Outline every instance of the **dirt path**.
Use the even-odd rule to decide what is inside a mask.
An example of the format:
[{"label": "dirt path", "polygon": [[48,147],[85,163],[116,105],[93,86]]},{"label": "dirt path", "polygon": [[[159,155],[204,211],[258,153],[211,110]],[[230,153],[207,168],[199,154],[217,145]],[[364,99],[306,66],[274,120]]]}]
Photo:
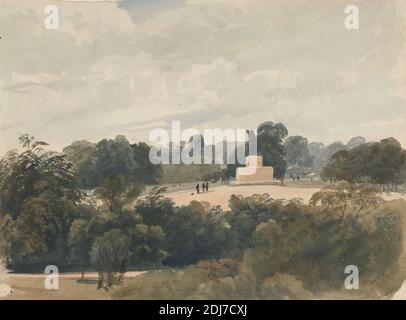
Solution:
[{"label": "dirt path", "polygon": [[[220,186],[211,188],[208,192],[197,194],[195,190],[182,191],[165,194],[168,198],[170,198],[178,205],[186,205],[193,201],[206,202],[213,206],[219,206],[226,210],[229,209],[228,202],[232,195],[237,195],[250,196],[254,194],[259,194],[268,193],[273,199],[285,199],[287,200],[295,198],[302,198],[305,204],[307,204],[314,193],[320,190],[319,188],[307,187],[280,186],[278,185],[256,185],[248,186]],[[383,195],[384,200],[392,200],[402,198],[406,200],[406,196],[398,193],[393,193],[390,195]]]},{"label": "dirt path", "polygon": [[[52,299],[73,300],[102,299],[110,299],[110,293],[104,290],[97,290],[97,282],[98,276],[97,272],[85,272],[85,281],[78,281],[81,277],[81,272],[63,273],[59,273],[58,290],[47,290],[45,287],[45,280],[48,274],[29,274],[9,273],[2,263],[0,263],[0,300],[4,299],[9,300],[24,300],[28,299],[41,300],[54,300]],[[130,271],[125,274],[124,280],[136,277],[144,273],[140,271]]]},{"label": "dirt path", "polygon": [[165,194],[170,198],[178,205],[188,205],[192,200],[206,202],[214,206],[220,206],[225,210],[229,209],[228,202],[232,195],[238,195],[249,196],[255,194],[259,194],[268,193],[273,199],[285,199],[302,198],[306,204],[308,203],[312,195],[320,189],[316,188],[306,188],[271,185],[254,185],[250,186],[221,186],[212,188],[207,192],[196,194],[195,190],[177,192]]}]

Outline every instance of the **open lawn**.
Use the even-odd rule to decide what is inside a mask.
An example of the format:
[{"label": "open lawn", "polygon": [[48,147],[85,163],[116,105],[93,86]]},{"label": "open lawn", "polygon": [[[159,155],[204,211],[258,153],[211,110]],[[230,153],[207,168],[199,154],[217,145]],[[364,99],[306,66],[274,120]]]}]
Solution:
[{"label": "open lawn", "polygon": [[[225,210],[229,210],[228,203],[231,196],[234,195],[250,196],[254,194],[259,194],[268,193],[273,199],[283,199],[287,200],[295,198],[302,198],[305,204],[307,204],[314,193],[320,190],[320,187],[302,186],[292,183],[284,186],[278,185],[223,185],[209,188],[209,192],[201,192],[198,195],[194,189],[164,194],[169,198],[170,198],[178,205],[186,205],[193,201],[205,202],[212,206],[219,206]],[[402,195],[399,193],[392,193],[390,194],[383,194],[382,196],[385,200],[404,199],[406,200],[406,195]]]},{"label": "open lawn", "polygon": [[312,195],[319,190],[319,188],[305,187],[307,188],[273,185],[256,185],[226,186],[225,185],[216,187],[209,188],[209,192],[197,194],[195,190],[184,191],[165,194],[170,198],[178,205],[186,205],[193,201],[206,202],[213,206],[219,206],[226,210],[228,209],[228,201],[232,195],[238,195],[249,196],[255,194],[259,194],[268,193],[273,199],[285,199],[302,198],[307,204]]}]

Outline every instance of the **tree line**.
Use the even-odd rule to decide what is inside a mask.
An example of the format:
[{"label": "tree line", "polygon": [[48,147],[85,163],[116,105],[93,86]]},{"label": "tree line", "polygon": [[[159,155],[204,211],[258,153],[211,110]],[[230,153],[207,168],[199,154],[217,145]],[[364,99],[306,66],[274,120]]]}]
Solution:
[{"label": "tree line", "polygon": [[[230,212],[224,212],[219,208],[208,208],[204,204],[193,202],[187,206],[177,206],[163,195],[166,189],[154,188],[146,197],[138,198],[146,185],[160,180],[161,168],[151,166],[149,162],[149,146],[143,143],[131,145],[122,135],[112,140],[105,139],[94,145],[84,141],[71,144],[62,154],[48,150],[48,144],[28,135],[22,135],[20,139],[21,149],[10,150],[0,161],[0,253],[7,258],[8,267],[18,270],[40,270],[44,265],[52,264],[83,271],[91,269],[99,271],[99,287],[107,288],[120,281],[123,273],[129,269],[155,268],[161,266],[183,266],[207,259],[215,259],[227,256],[239,259],[253,244],[250,237],[260,223],[269,220],[268,213],[252,211],[259,199],[251,197],[242,208],[237,198],[231,199]],[[346,180],[351,184],[370,183],[382,188],[404,183],[406,154],[399,142],[392,138],[372,143],[366,143],[358,137],[343,149],[333,153],[322,173],[323,179]],[[274,166],[277,177],[282,178],[291,164],[295,162],[299,166],[308,166],[312,158],[311,144],[301,137],[287,137],[288,133],[284,125],[267,122],[258,128],[258,147],[264,158],[264,164]],[[372,188],[350,187],[344,185],[343,189],[323,191],[315,196],[312,203],[338,213],[337,223],[344,221],[346,207],[363,208],[361,201],[367,201],[365,205],[380,203],[374,195],[378,191]],[[320,154],[330,153],[338,145],[324,148],[318,147]],[[94,196],[88,196],[82,192],[81,188],[94,188]],[[354,194],[342,206],[336,206],[349,194]]]}]

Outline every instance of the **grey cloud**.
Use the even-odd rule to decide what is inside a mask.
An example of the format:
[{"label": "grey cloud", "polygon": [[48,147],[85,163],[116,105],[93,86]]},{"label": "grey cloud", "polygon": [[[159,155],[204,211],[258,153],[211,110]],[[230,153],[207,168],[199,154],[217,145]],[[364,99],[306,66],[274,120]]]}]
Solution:
[{"label": "grey cloud", "polygon": [[169,126],[171,120],[180,120],[183,127],[256,127],[262,120],[284,121],[292,134],[303,134],[311,139],[328,142],[361,134],[371,140],[393,135],[406,142],[403,122],[395,119],[406,119],[404,95],[400,94],[405,77],[398,71],[405,63],[405,17],[397,13],[403,8],[403,3],[360,0],[351,2],[360,7],[360,31],[349,31],[344,28],[344,3],[338,0],[330,1],[235,0],[201,1],[190,0],[153,8],[145,7],[142,20],[134,18],[132,6],[128,0],[121,3],[60,3],[61,29],[49,32],[43,28],[43,10],[48,1],[38,0],[35,6],[20,0],[7,0],[5,12],[0,14],[3,37],[0,43],[0,81],[4,119],[2,125],[3,145],[13,145],[19,133],[29,132],[48,139],[58,148],[78,139],[95,140],[125,132],[133,140],[145,139],[153,125]]}]

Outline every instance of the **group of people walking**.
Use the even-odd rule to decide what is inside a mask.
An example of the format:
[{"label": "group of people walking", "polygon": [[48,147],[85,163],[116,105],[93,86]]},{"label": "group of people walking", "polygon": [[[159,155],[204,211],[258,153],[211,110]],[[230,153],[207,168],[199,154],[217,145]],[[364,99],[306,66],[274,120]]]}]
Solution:
[{"label": "group of people walking", "polygon": [[[208,191],[209,189],[209,183],[207,182],[203,182],[201,186],[202,190],[202,192]],[[196,186],[196,191],[198,195],[200,192],[200,185],[199,182]]]}]

